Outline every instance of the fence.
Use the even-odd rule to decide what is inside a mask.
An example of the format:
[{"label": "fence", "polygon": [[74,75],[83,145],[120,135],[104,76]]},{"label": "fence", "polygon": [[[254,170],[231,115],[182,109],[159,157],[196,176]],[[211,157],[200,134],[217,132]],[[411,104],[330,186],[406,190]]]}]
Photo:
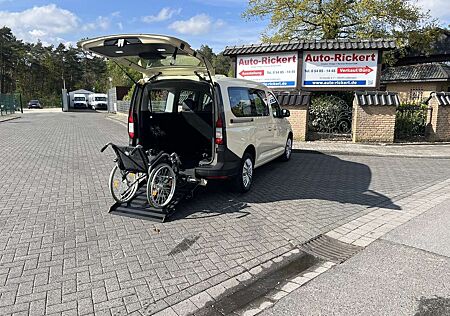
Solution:
[{"label": "fence", "polygon": [[22,111],[21,98],[20,94],[1,94],[0,92],[0,115],[3,115],[15,113],[15,111]]},{"label": "fence", "polygon": [[128,114],[130,105],[130,101],[124,101],[118,100],[117,103],[117,111],[123,113]]}]

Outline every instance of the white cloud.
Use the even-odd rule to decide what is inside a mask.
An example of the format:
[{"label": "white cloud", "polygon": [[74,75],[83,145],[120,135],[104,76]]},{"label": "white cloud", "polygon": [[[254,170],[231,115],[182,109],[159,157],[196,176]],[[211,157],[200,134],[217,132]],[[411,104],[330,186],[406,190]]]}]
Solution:
[{"label": "white cloud", "polygon": [[111,19],[107,17],[99,16],[98,16],[96,20],[92,22],[86,24],[81,28],[85,31],[90,31],[99,29],[102,30],[106,30],[110,27],[111,21]]},{"label": "white cloud", "polygon": [[446,24],[450,23],[450,5],[449,0],[418,0],[417,5],[425,12],[429,10],[432,16],[432,17],[437,18],[440,20],[445,24]]},{"label": "white cloud", "polygon": [[151,15],[142,17],[142,21],[146,23],[162,22],[163,21],[170,19],[174,15],[180,14],[181,10],[181,8],[177,9],[173,9],[169,7],[165,7],[160,10],[157,15]]},{"label": "white cloud", "polygon": [[122,22],[118,22],[117,25],[120,31],[121,30],[122,31],[123,30],[123,26]]},{"label": "white cloud", "polygon": [[225,25],[224,21],[219,19],[215,21],[209,16],[206,14],[199,14],[192,17],[187,20],[180,20],[176,21],[169,25],[169,29],[171,29],[181,34],[198,35],[205,34],[209,33],[212,29],[216,29]]},{"label": "white cloud", "polygon": [[67,10],[58,7],[54,4],[44,6],[35,6],[35,7],[22,11],[18,12],[0,11],[0,26],[6,26],[12,29],[15,36],[26,41],[35,42],[40,39],[44,41],[53,40],[59,35],[69,33],[77,29],[79,22],[79,18],[73,13]]}]

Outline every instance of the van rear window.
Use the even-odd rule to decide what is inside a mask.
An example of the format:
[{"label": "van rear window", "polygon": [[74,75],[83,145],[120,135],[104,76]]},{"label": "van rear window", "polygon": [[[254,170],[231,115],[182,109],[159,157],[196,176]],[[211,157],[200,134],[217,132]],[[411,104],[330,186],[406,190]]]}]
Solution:
[{"label": "van rear window", "polygon": [[173,109],[175,96],[174,92],[167,89],[151,89],[149,92],[149,102],[148,107],[149,111],[154,113],[161,112],[173,112]]}]

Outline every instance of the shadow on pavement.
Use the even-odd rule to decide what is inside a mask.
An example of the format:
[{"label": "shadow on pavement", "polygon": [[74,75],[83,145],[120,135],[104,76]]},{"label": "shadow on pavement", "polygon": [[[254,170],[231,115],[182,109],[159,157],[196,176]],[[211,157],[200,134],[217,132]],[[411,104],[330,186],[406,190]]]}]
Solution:
[{"label": "shadow on pavement", "polygon": [[312,199],[333,201],[345,204],[363,205],[368,208],[377,206],[394,210],[402,209],[388,197],[369,188],[372,178],[371,170],[367,165],[341,159],[337,157],[319,153],[304,152],[296,150],[292,157],[290,162],[272,162],[255,170],[252,190],[245,194],[231,193],[228,183],[218,182],[210,182],[206,188],[199,189],[191,201],[182,201],[177,207],[177,211],[171,216],[171,220],[182,218],[194,214],[194,218],[216,216],[228,213],[238,213],[240,217],[248,215],[248,209],[251,205],[280,201],[291,201]]}]

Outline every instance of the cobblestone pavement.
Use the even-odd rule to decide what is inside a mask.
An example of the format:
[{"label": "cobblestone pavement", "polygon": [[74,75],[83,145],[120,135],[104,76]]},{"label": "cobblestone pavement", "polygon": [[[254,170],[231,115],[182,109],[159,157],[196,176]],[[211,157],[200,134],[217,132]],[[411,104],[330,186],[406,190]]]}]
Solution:
[{"label": "cobblestone pavement", "polygon": [[380,156],[403,157],[415,157],[419,158],[424,157],[443,158],[447,159],[450,158],[450,143],[429,143],[425,142],[421,143],[407,143],[401,144],[397,143],[393,144],[365,144],[348,142],[314,141],[307,142],[296,142],[294,147],[298,149],[313,151],[318,151],[323,153],[345,155],[365,155]]},{"label": "cobblestone pavement", "polygon": [[229,193],[223,184],[217,184],[197,193],[194,199],[182,203],[171,221],[163,224],[109,214],[108,210],[113,201],[107,189],[107,178],[112,165],[113,154],[109,151],[102,154],[98,151],[106,142],[127,143],[126,128],[117,122],[106,119],[104,114],[84,112],[68,113],[33,112],[24,114],[22,118],[0,124],[0,314],[62,314],[149,315],[168,306],[179,314],[195,309],[196,301],[189,301],[191,305],[176,304],[294,248],[299,243],[319,234],[328,232],[372,211],[379,206],[392,211],[402,211],[397,201],[450,178],[450,159],[382,157],[295,153],[289,163],[274,162],[256,170],[253,191],[244,195]]}]

